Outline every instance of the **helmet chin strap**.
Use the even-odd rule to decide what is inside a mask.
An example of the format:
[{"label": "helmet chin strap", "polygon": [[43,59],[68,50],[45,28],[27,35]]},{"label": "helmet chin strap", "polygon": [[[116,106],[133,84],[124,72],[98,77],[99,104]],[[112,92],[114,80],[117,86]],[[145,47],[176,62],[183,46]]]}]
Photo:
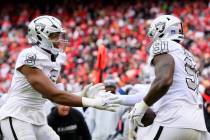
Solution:
[{"label": "helmet chin strap", "polygon": [[184,35],[178,34],[174,35],[172,35],[167,38],[171,40],[172,40],[178,43],[181,43],[183,41],[184,37]]},{"label": "helmet chin strap", "polygon": [[[47,49],[47,52],[53,55],[58,55],[60,51],[58,50],[60,49],[55,48],[53,44],[49,39],[49,37],[42,33],[41,34],[43,37],[44,38],[46,39],[41,41],[43,42],[41,44],[39,41],[40,45],[39,43],[40,48],[44,49],[46,51]],[[44,46],[46,47],[42,47],[42,45]]]},{"label": "helmet chin strap", "polygon": [[54,62],[55,62],[57,57],[59,54],[53,54],[51,51],[40,47],[41,49],[50,54],[51,54],[51,61]]},{"label": "helmet chin strap", "polygon": [[50,45],[48,46],[51,46],[50,52],[51,50],[51,54],[57,55],[62,52],[60,50],[60,49],[54,47],[54,46],[53,42],[48,40],[48,42],[46,42]]},{"label": "helmet chin strap", "polygon": [[50,50],[40,46],[42,45],[40,44],[37,45],[43,50],[49,54],[51,54],[51,61],[54,62],[55,62],[58,55],[59,55],[59,51],[56,53],[52,53],[55,51],[51,51],[54,47],[53,48],[53,43],[49,42],[46,42],[48,43],[44,45],[47,45],[51,46],[52,49]]}]

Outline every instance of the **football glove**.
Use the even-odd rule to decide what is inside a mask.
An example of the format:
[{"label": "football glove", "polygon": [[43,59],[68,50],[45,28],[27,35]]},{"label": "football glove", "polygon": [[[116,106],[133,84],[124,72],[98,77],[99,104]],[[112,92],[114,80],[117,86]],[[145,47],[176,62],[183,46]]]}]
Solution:
[{"label": "football glove", "polygon": [[93,83],[90,84],[84,87],[84,88],[79,94],[81,95],[79,96],[91,98],[95,98],[95,96],[102,92],[105,92],[105,87],[103,83],[100,83],[93,85]]},{"label": "football glove", "polygon": [[106,97],[102,98],[98,97],[93,99],[94,98],[90,98],[82,97],[82,103],[84,107],[93,107],[97,109],[103,110],[107,110],[110,111],[115,112],[117,108],[119,105],[115,104],[111,104],[107,103],[107,99]]},{"label": "football glove", "polygon": [[137,126],[144,127],[144,125],[141,121],[145,113],[149,107],[144,101],[139,102],[141,103],[136,103],[134,107],[130,113],[129,114],[129,118],[131,122],[132,122],[134,126]]}]

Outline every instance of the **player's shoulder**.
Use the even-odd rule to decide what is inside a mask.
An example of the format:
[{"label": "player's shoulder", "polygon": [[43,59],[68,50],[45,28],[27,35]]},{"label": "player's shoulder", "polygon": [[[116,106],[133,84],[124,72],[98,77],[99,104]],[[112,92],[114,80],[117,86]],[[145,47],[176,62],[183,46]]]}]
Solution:
[{"label": "player's shoulder", "polygon": [[48,57],[33,47],[28,48],[24,49],[20,52],[20,54],[19,55],[23,57],[27,57],[25,58],[32,57],[38,59],[47,59]]},{"label": "player's shoulder", "polygon": [[34,54],[35,53],[33,48],[26,48],[22,50],[19,54],[19,56],[23,56],[27,54]]},{"label": "player's shoulder", "polygon": [[154,56],[159,54],[168,53],[169,53],[182,49],[181,45],[178,43],[174,41],[170,40],[155,40],[157,41],[153,42],[150,48],[150,55]]},{"label": "player's shoulder", "polygon": [[19,55],[17,59],[17,64],[16,66],[18,67],[24,64],[25,65],[32,67],[36,67],[37,66],[38,68],[38,65],[45,64],[49,62],[49,58],[45,55],[43,54],[39,51],[32,47],[31,48],[27,48],[22,50]]}]

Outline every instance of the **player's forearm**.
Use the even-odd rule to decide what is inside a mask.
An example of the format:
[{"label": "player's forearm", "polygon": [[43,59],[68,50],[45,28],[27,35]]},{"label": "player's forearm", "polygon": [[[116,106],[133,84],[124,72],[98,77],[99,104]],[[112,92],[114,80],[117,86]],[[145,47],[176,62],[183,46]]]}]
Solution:
[{"label": "player's forearm", "polygon": [[64,91],[60,91],[59,93],[55,94],[54,94],[50,97],[48,98],[51,100],[56,103],[69,106],[79,107],[83,106],[82,103],[82,97],[77,96],[72,94],[70,94]]},{"label": "player's forearm", "polygon": [[101,100],[92,99],[90,98],[82,97],[72,94],[68,93],[64,91],[61,91],[51,94],[51,96],[48,96],[48,99],[50,99],[55,102],[59,104],[61,104],[74,107],[97,107],[103,104],[101,101]]},{"label": "player's forearm", "polygon": [[156,78],[153,82],[149,91],[147,95],[145,96],[144,101],[148,106],[151,106],[152,105],[157,101],[163,96],[166,94],[172,83],[173,79],[161,78]]}]

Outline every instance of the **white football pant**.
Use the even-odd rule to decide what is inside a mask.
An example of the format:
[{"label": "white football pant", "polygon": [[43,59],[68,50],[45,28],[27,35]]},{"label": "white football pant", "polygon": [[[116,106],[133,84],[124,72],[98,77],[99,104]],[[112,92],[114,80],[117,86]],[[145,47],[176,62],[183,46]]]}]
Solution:
[{"label": "white football pant", "polygon": [[207,132],[195,130],[193,129],[177,128],[163,127],[155,124],[151,124],[153,125],[143,128],[139,128],[137,135],[137,140],[210,140],[210,134]]},{"label": "white football pant", "polygon": [[0,123],[3,136],[3,140],[60,140],[59,136],[55,133],[53,129],[46,124],[47,125],[39,125],[41,126],[31,124],[14,118],[10,117],[0,121]]}]

